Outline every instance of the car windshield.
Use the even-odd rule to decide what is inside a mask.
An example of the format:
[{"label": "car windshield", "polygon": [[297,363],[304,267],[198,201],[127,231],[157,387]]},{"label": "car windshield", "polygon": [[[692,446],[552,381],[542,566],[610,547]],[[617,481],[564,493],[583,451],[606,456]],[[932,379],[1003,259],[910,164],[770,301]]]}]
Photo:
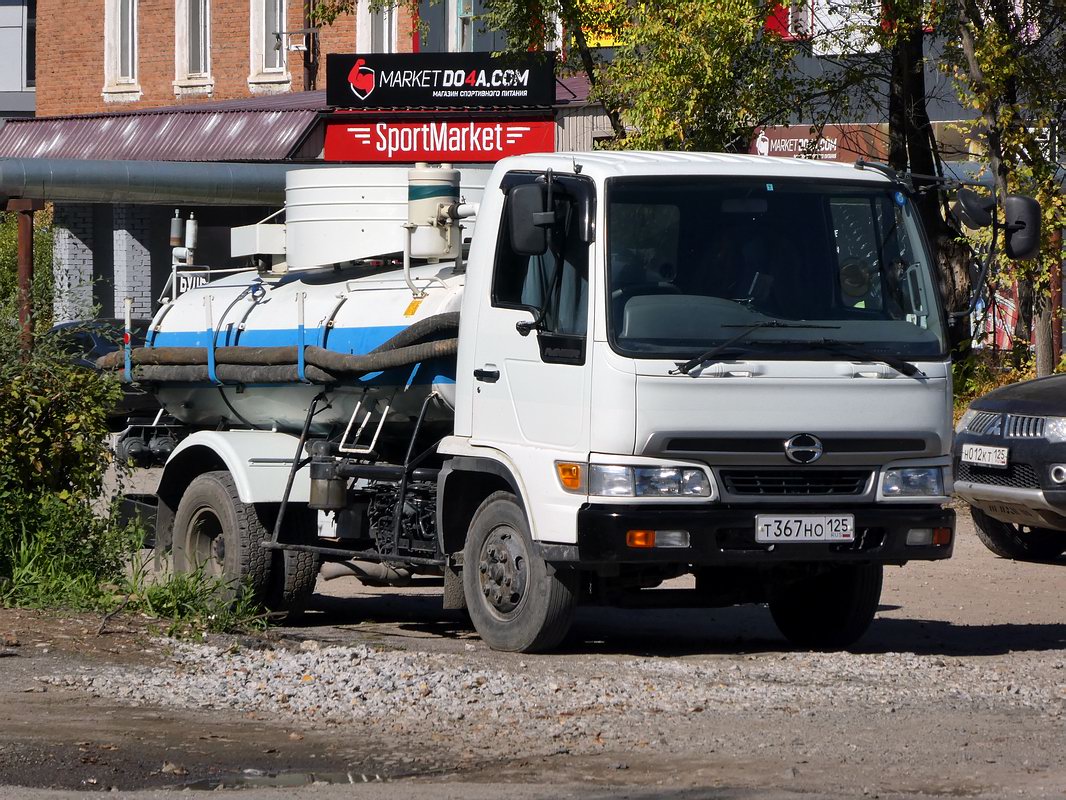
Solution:
[{"label": "car windshield", "polygon": [[839,357],[841,344],[905,358],[942,356],[947,350],[941,313],[928,255],[909,199],[893,185],[770,178],[654,178],[612,178],[607,189],[607,242],[608,328],[616,350],[635,357],[689,358],[734,339],[743,327],[753,329],[729,350],[752,350],[769,357]]}]

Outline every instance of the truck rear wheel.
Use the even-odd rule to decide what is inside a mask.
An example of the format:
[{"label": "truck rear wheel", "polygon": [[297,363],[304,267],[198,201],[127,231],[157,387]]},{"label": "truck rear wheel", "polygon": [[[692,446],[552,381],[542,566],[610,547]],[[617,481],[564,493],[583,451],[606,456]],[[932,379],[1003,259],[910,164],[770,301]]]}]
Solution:
[{"label": "truck rear wheel", "polygon": [[1035,561],[1047,561],[1056,559],[1066,551],[1066,532],[1024,526],[995,519],[977,508],[971,507],[971,512],[978,538],[992,552],[1000,557],[1018,560]]},{"label": "truck rear wheel", "polygon": [[[321,565],[319,557],[316,553],[291,550],[274,550],[269,589],[266,600],[266,607],[272,611],[285,613],[286,619],[291,620],[300,616],[307,606],[316,584]],[[315,540],[314,532],[317,521],[317,512],[300,504],[290,504],[286,511],[280,541],[314,544]]]},{"label": "truck rear wheel", "polygon": [[254,602],[263,602],[268,591],[271,574],[271,553],[260,545],[269,532],[256,506],[241,501],[231,475],[226,471],[212,471],[197,476],[182,495],[174,517],[173,556],[175,572],[191,573],[201,570],[205,576],[221,580],[224,600],[234,601],[248,592]]},{"label": "truck rear wheel", "polygon": [[474,513],[464,550],[463,573],[464,594],[471,619],[479,635],[494,650],[514,652],[538,652],[552,649],[561,642],[570,628],[577,599],[577,574],[569,571],[556,571],[535,553],[525,514],[513,494],[500,490],[489,496]]},{"label": "truck rear wheel", "polygon": [[790,583],[772,592],[769,608],[776,625],[789,642],[798,647],[816,649],[834,649],[850,646],[863,635],[872,621],[879,603],[883,579],[883,569],[881,564],[848,564],[835,567],[828,571]]}]

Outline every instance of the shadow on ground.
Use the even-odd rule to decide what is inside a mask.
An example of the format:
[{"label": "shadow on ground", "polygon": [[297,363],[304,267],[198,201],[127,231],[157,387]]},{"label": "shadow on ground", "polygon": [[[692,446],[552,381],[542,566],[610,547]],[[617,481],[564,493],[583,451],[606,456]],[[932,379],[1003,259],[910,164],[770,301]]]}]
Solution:
[{"label": "shadow on ground", "polygon": [[[591,607],[579,608],[572,632],[561,649],[561,653],[654,656],[780,652],[791,649],[778,632],[764,606],[739,606],[722,609],[623,609]],[[392,593],[342,598],[316,595],[308,612],[300,622],[284,629],[292,635],[339,643],[348,642],[439,638],[442,650],[455,649],[457,642],[482,646],[463,612],[442,610],[439,593]],[[877,617],[867,634],[850,650],[859,653],[912,652],[918,654],[953,656],[985,655],[1066,649],[1066,624],[1003,623],[968,625],[955,625],[938,620],[892,617]],[[907,612],[897,606],[882,606],[881,612]]]}]

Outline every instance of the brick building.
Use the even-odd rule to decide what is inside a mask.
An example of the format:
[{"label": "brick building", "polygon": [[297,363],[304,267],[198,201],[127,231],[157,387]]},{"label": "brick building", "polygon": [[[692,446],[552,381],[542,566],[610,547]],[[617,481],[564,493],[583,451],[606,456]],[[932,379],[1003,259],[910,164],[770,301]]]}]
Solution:
[{"label": "brick building", "polygon": [[[69,0],[39,0],[37,35],[41,45],[36,66],[37,119],[0,128],[0,158],[21,159],[19,163],[0,162],[0,191],[19,197],[22,161],[31,168],[47,159],[96,161],[104,165],[133,160],[143,172],[129,179],[117,176],[114,191],[46,195],[55,201],[56,312],[59,320],[121,313],[124,297],[133,298],[135,315],[150,316],[170,274],[169,219],[175,208],[200,220],[199,263],[227,265],[229,227],[257,221],[277,209],[278,193],[265,203],[221,202],[206,190],[201,198],[147,198],[135,185],[156,180],[143,170],[161,162],[270,164],[299,166],[323,160],[323,120],[333,111],[325,103],[325,61],[328,53],[482,52],[500,49],[504,41],[475,22],[483,0],[422,0],[416,16],[405,7],[371,10],[368,0],[357,0],[354,13],[316,30],[307,23],[303,2],[290,0],[110,0],[88,5]],[[556,149],[587,149],[608,123],[587,101],[588,86],[568,79],[556,87]]]}]

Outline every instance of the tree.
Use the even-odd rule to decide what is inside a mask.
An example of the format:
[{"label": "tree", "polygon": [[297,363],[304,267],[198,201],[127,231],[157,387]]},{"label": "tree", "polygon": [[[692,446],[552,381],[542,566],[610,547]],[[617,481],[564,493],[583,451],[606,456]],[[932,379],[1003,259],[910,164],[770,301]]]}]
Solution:
[{"label": "tree", "polygon": [[1011,192],[1031,194],[1042,202],[1043,221],[1041,257],[1031,262],[1016,265],[1001,257],[998,266],[1005,279],[1019,282],[1017,338],[1027,342],[1034,316],[1039,320],[1036,329],[1037,375],[1046,375],[1055,367],[1051,354],[1052,326],[1063,322],[1051,319],[1049,288],[1052,274],[1059,278],[1062,254],[1060,233],[1066,221],[1059,168],[1051,151],[1040,140],[1038,132],[1055,130],[1066,117],[1066,0],[950,0],[944,6],[943,19],[958,35],[948,53],[961,97],[978,114],[979,132],[984,141],[999,203]]},{"label": "tree", "polygon": [[[765,33],[764,24],[771,7],[766,0],[662,0],[627,3],[623,0],[544,0],[533,4],[518,0],[487,0],[486,26],[505,31],[510,50],[521,51],[538,47],[544,31],[562,30],[562,68],[583,72],[589,79],[593,98],[603,103],[616,134],[612,146],[634,149],[745,150],[755,127],[786,119],[795,106],[797,80],[792,51],[779,37]],[[614,40],[613,58],[600,58],[589,45],[589,36]]]},{"label": "tree", "polygon": [[710,151],[746,151],[755,128],[772,122],[785,121],[794,106],[798,88],[797,71],[792,49],[777,36],[764,32],[767,5],[759,0],[726,0],[712,4],[701,0],[663,0],[657,3],[638,6],[612,62],[604,67],[602,96],[631,127],[624,144],[626,148]]}]

